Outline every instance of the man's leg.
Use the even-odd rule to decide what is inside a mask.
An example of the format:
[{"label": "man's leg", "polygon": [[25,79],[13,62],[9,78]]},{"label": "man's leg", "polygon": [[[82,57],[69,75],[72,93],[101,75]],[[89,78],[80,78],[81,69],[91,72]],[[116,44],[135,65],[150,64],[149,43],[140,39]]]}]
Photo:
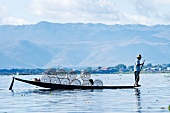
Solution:
[{"label": "man's leg", "polygon": [[135,71],[135,85],[138,85],[139,79],[139,72],[137,71]]}]

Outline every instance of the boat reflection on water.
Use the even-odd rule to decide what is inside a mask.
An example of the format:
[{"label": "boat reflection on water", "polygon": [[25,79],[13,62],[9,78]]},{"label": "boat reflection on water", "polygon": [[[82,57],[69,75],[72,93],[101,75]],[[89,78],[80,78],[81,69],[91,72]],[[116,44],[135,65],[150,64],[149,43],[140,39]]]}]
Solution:
[{"label": "boat reflection on water", "polygon": [[141,108],[142,110],[141,104],[141,100],[140,91],[137,87],[135,90],[136,102],[137,108],[137,112],[140,113],[141,113]]}]

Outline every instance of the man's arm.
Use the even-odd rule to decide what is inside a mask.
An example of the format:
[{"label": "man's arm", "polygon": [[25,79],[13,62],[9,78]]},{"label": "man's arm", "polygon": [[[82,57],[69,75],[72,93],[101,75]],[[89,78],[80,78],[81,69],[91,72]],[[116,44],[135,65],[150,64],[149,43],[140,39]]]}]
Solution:
[{"label": "man's arm", "polygon": [[141,63],[138,63],[137,66],[143,65],[142,66],[144,65],[144,61],[143,63],[139,64]]}]

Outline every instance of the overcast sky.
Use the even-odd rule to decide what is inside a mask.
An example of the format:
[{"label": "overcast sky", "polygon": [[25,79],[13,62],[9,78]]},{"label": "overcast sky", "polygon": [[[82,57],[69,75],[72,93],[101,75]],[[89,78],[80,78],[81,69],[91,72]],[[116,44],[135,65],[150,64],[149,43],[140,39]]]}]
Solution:
[{"label": "overcast sky", "polygon": [[33,24],[37,23],[41,21],[45,21],[57,23],[78,23],[76,22],[85,23],[100,23],[112,25],[115,24],[142,24],[146,25],[165,24],[170,24],[170,0],[0,0],[0,25],[8,25],[6,24],[14,25]]}]

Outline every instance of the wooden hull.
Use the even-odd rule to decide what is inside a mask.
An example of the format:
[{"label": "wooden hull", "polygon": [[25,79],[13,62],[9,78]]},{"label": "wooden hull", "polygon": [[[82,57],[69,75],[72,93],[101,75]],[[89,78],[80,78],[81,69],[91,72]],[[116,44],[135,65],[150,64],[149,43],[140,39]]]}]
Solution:
[{"label": "wooden hull", "polygon": [[56,89],[64,89],[68,90],[79,89],[85,90],[88,89],[131,89],[136,87],[134,86],[82,86],[70,85],[56,84],[49,83],[39,82],[33,81],[25,80],[18,78],[13,78],[16,80],[30,84],[41,87],[45,88]]}]

